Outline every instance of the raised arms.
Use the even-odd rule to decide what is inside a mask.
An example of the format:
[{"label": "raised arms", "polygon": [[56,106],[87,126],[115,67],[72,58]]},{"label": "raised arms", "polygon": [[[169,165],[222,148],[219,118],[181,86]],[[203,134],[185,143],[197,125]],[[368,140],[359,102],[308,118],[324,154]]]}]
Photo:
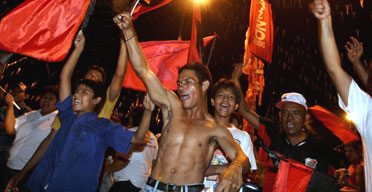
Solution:
[{"label": "raised arms", "polygon": [[85,38],[81,30],[78,34],[74,41],[75,48],[73,52],[71,54],[68,60],[64,66],[61,72],[60,77],[60,83],[59,100],[62,101],[66,99],[71,93],[71,78],[76,65],[81,54],[84,48],[85,42]]},{"label": "raised arms", "polygon": [[331,12],[329,4],[326,0],[315,0],[314,3],[313,14],[318,20],[319,34],[319,38],[320,50],[322,54],[322,57],[328,72],[336,88],[336,89],[345,105],[347,106],[348,100],[349,89],[351,82],[351,78],[342,68],[339,54],[334,35],[332,27],[332,23]]},{"label": "raised arms", "polygon": [[175,96],[175,94],[168,94],[171,92],[165,89],[159,80],[150,68],[150,67],[140,46],[138,43],[131,19],[128,13],[121,13],[114,18],[115,22],[123,32],[125,39],[130,62],[134,70],[144,83],[152,100],[156,105],[161,107],[163,111],[165,110],[169,110],[170,106],[170,102],[168,96],[173,95]]}]

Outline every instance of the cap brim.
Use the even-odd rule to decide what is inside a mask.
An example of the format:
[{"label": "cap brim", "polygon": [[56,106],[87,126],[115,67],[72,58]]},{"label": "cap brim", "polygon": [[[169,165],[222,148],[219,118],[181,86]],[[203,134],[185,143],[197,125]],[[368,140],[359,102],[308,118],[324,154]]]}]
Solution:
[{"label": "cap brim", "polygon": [[307,109],[308,108],[303,105],[296,102],[288,101],[281,101],[279,102],[278,102],[274,105],[279,109],[281,109],[282,105],[286,103],[293,103],[304,107],[306,111]]}]

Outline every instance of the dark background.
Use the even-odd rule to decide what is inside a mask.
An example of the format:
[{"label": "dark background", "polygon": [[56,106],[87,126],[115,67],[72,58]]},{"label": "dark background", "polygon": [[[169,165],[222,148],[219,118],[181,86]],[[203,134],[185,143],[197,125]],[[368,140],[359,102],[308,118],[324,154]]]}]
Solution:
[{"label": "dark background", "polygon": [[[332,111],[341,117],[344,115],[337,106],[337,97],[334,87],[327,74],[318,51],[317,32],[317,23],[310,11],[311,0],[271,0],[272,5],[274,24],[274,40],[273,63],[265,63],[265,85],[262,105],[257,108],[258,114],[276,119],[277,113],[274,104],[279,100],[282,93],[293,91],[302,93],[307,100],[309,106],[318,104]],[[209,0],[208,4],[202,8],[202,24],[204,37],[216,33],[221,37],[217,40],[209,66],[215,82],[222,77],[230,77],[232,70],[232,64],[243,60],[245,35],[249,22],[249,16],[250,0]],[[90,64],[98,64],[105,68],[109,83],[116,66],[119,48],[119,32],[117,27],[111,20],[116,14],[112,8],[112,2],[108,0],[97,0],[94,12],[85,31],[86,45],[77,67],[76,80]],[[371,0],[364,0],[364,9],[357,0],[331,0],[334,29],[344,68],[359,82],[358,78],[354,73],[351,65],[348,61],[343,47],[350,36],[354,36],[364,43],[364,54],[363,59],[369,59],[372,51],[372,6]],[[173,40],[177,39],[180,29],[182,18],[184,19],[182,34],[183,40],[189,40],[191,31],[192,13],[191,0],[173,0],[170,4],[140,16],[134,23],[138,38],[140,42],[157,40]],[[7,67],[0,85],[21,81],[28,85],[27,91],[30,96],[28,102],[33,108],[37,108],[36,97],[42,88],[48,84],[58,84],[58,76],[64,62],[56,63],[48,63],[31,58],[28,58]],[[128,109],[143,93],[123,88],[118,111],[125,113]],[[0,18],[23,1],[19,0],[0,0]],[[11,63],[25,57],[20,55],[14,55],[11,59]],[[247,85],[247,77],[243,76],[241,81],[245,89]],[[211,45],[207,45],[205,55],[209,55]],[[153,128],[153,132],[160,132],[159,128]]]}]

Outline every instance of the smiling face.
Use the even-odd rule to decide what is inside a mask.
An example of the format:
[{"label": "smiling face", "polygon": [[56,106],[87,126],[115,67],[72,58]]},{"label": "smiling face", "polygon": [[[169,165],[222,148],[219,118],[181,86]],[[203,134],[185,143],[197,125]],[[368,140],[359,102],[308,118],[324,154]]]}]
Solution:
[{"label": "smiling face", "polygon": [[84,84],[79,84],[76,89],[73,95],[73,109],[77,114],[79,116],[84,113],[87,112],[94,112],[94,110],[97,104],[99,104],[101,100],[101,97],[94,98],[94,92],[91,88]]},{"label": "smiling face", "polygon": [[193,108],[199,104],[202,96],[202,85],[200,85],[199,81],[193,70],[183,70],[179,75],[177,83],[178,87],[177,90],[182,103],[183,108],[185,109],[189,109]]},{"label": "smiling face", "polygon": [[305,123],[309,116],[306,111],[304,107],[300,105],[295,103],[288,102],[283,104],[280,110],[280,122],[283,129],[286,135],[293,136],[299,136],[302,134]]},{"label": "smiling face", "polygon": [[54,93],[48,92],[47,92],[41,96],[39,103],[42,115],[46,115],[56,110],[56,107],[57,97]]},{"label": "smiling face", "polygon": [[239,105],[236,102],[236,97],[232,89],[231,88],[227,88],[227,89],[222,88],[218,90],[217,90],[215,96],[214,94],[214,98],[211,98],[211,105],[214,107],[215,111],[214,113],[216,118],[216,116],[225,117],[230,117],[233,112],[238,109]]}]

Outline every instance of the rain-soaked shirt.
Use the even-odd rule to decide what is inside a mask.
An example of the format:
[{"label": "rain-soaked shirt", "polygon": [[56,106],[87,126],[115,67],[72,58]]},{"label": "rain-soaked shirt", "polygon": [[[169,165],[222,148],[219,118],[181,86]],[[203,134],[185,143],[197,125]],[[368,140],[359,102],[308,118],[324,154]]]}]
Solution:
[{"label": "rain-soaked shirt", "polygon": [[56,105],[59,111],[59,115],[61,122],[61,128],[56,134],[53,140],[37,166],[29,178],[27,185],[30,191],[96,191],[105,154],[106,149],[110,146],[121,153],[126,154],[131,146],[131,140],[133,133],[119,125],[111,122],[107,119],[101,118],[97,118],[97,113],[85,113],[78,118],[72,109],[72,97],[71,95],[64,100]]}]

